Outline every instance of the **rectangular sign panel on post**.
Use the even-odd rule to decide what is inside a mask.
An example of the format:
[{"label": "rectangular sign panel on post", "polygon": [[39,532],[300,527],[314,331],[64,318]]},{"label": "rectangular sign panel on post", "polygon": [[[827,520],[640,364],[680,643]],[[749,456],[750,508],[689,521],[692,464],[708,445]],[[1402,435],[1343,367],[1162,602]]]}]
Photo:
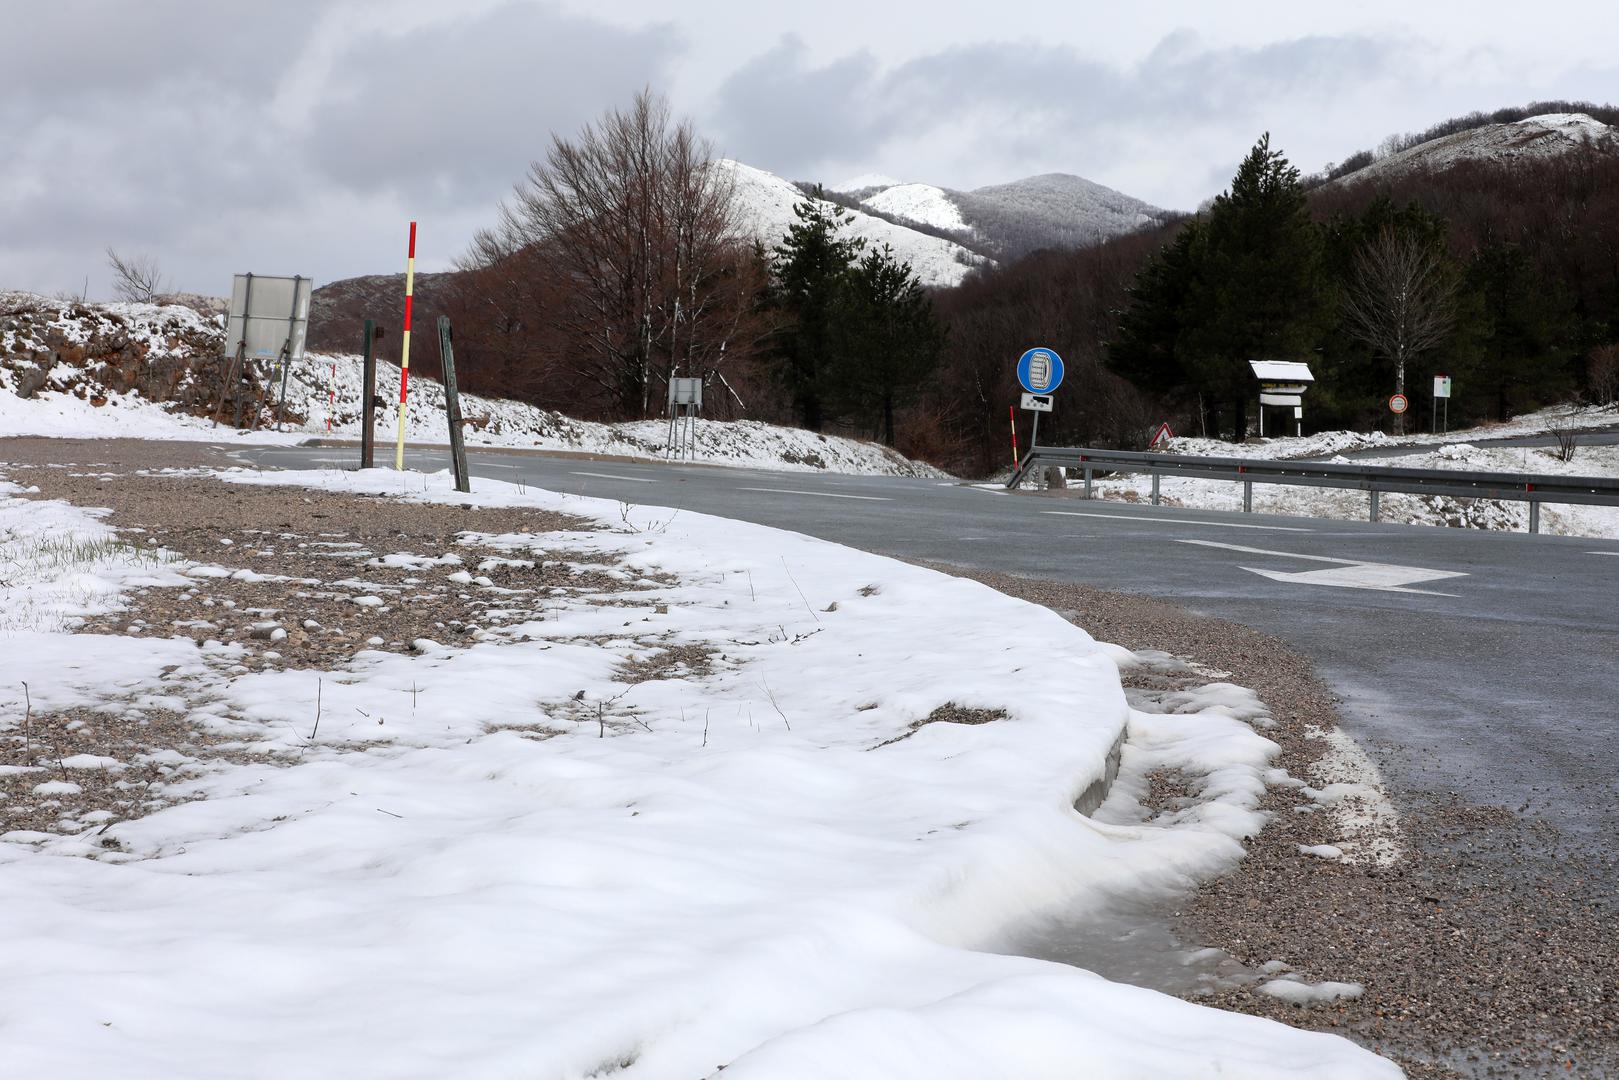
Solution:
[{"label": "rectangular sign panel on post", "polygon": [[1025,410],[1039,412],[1051,412],[1053,407],[1053,397],[1049,395],[1040,395],[1024,393],[1021,399],[1021,407]]},{"label": "rectangular sign panel on post", "polygon": [[296,361],[303,357],[312,288],[312,279],[301,277],[282,277],[246,274],[234,276],[225,347],[227,354],[233,354],[239,343],[245,343],[245,356],[249,359],[277,359],[285,346],[290,359]]},{"label": "rectangular sign panel on post", "polygon": [[1448,376],[1440,375],[1434,377],[1434,384],[1433,395],[1437,398],[1449,398],[1451,395],[1452,378]]}]

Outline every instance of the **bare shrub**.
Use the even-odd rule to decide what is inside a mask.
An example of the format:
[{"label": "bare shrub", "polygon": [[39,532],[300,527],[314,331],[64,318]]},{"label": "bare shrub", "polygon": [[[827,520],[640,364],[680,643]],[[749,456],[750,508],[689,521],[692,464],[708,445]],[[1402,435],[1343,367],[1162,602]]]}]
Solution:
[{"label": "bare shrub", "polygon": [[1578,420],[1577,406],[1570,404],[1564,410],[1562,414],[1555,417],[1552,422],[1549,431],[1556,441],[1558,459],[1565,463],[1572,461],[1576,454],[1579,443],[1580,430]]},{"label": "bare shrub", "polygon": [[156,259],[146,255],[122,256],[110,246],[106,251],[109,265],[113,272],[113,287],[115,295],[127,302],[154,303],[170,289],[163,277]]}]

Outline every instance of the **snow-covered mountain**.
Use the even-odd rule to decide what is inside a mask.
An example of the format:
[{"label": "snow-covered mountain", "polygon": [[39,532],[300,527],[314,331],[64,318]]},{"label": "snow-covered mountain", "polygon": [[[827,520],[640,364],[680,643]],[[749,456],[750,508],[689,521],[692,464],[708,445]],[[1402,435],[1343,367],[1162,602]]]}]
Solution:
[{"label": "snow-covered mountain", "polygon": [[1381,158],[1334,181],[1345,185],[1390,178],[1394,175],[1416,171],[1438,171],[1463,162],[1486,162],[1506,165],[1555,157],[1585,146],[1619,155],[1619,130],[1584,113],[1548,113],[1513,122],[1490,124],[1435,138]]},{"label": "snow-covered mountain", "polygon": [[[888,244],[899,259],[909,263],[920,280],[927,286],[955,286],[974,268],[988,264],[988,260],[959,243],[917,231],[853,209],[849,232],[866,240],[868,247]],[[726,158],[716,163],[730,173],[734,187],[740,226],[768,248],[779,244],[796,218],[793,207],[808,198],[795,184],[773,174]]]},{"label": "snow-covered mountain", "polygon": [[964,244],[997,258],[1011,258],[1042,247],[1076,247],[1092,245],[1160,219],[1163,210],[1079,176],[1055,172],[964,192],[921,183],[890,183],[886,177],[862,175],[838,190],[884,216],[959,235]]}]

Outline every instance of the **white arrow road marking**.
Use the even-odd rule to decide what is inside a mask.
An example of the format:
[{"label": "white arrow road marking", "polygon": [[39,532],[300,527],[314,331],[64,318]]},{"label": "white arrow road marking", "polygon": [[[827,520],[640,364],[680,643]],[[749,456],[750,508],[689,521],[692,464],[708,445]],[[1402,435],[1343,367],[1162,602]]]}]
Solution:
[{"label": "white arrow road marking", "polygon": [[793,489],[783,489],[756,487],[739,487],[735,490],[759,492],[780,493],[847,499],[854,499],[866,501],[891,501],[890,498],[842,494]]},{"label": "white arrow road marking", "polygon": [[658,482],[654,479],[631,477],[613,474],[606,474],[597,472],[575,471],[570,471],[572,475],[577,475],[590,477],[612,479],[631,482],[650,483]]},{"label": "white arrow road marking", "polygon": [[1245,553],[1266,555],[1333,564],[1328,568],[1313,571],[1287,572],[1241,566],[1244,570],[1272,580],[1299,584],[1442,596],[1457,595],[1407,587],[1413,584],[1466,576],[1467,573],[1302,554],[1200,540],[1178,539],[1174,542],[1230,550]]},{"label": "white arrow road marking", "polygon": [[1047,510],[1040,513],[1061,516],[1104,518],[1149,523],[1157,523],[1203,525],[1254,530],[1300,532],[1313,532],[1307,528],[1225,522],[1199,519],[1161,518],[1154,518],[1143,515],[1117,514],[1094,512],[1054,511]]}]

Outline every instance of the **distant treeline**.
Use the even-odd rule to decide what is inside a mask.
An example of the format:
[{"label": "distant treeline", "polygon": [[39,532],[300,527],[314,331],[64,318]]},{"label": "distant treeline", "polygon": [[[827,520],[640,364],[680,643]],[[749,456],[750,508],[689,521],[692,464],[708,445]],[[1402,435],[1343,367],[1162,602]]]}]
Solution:
[{"label": "distant treeline", "polygon": [[[1158,420],[1168,420],[1181,432],[1239,439],[1251,430],[1256,388],[1245,373],[1248,359],[1286,359],[1310,362],[1319,382],[1306,397],[1306,430],[1388,428],[1387,399],[1395,388],[1395,362],[1353,318],[1351,297],[1366,290],[1372,256],[1406,250],[1440,295],[1439,331],[1426,347],[1403,356],[1404,387],[1414,404],[1408,423],[1427,427],[1432,374],[1450,374],[1455,380],[1449,415],[1452,425],[1506,415],[1568,399],[1611,400],[1615,344],[1619,339],[1619,155],[1575,147],[1567,154],[1537,162],[1457,164],[1439,173],[1415,172],[1366,184],[1306,186],[1282,158],[1272,189],[1234,206],[1231,192],[1202,213],[1085,249],[1041,252],[973,278],[936,298],[949,335],[943,363],[920,403],[911,445],[960,471],[989,471],[1007,458],[1007,406],[1018,398],[1011,362],[1032,344],[1054,347],[1067,359],[1069,373],[1054,414],[1042,423],[1042,440],[1138,447]],[[1491,116],[1531,115],[1563,108],[1563,103],[1543,103]],[[1568,110],[1618,117],[1619,109],[1568,105]],[[1430,129],[1442,134],[1474,124],[1465,118]]]}]

